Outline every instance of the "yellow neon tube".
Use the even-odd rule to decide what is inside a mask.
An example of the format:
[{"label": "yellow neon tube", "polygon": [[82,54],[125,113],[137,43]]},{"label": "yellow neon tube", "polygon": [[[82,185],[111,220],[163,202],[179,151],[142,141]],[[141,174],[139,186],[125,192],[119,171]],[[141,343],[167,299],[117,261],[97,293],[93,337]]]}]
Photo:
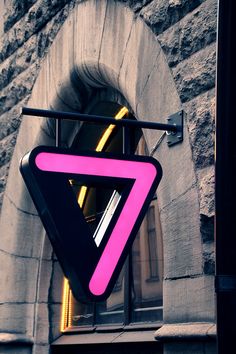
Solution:
[{"label": "yellow neon tube", "polygon": [[[111,134],[115,127],[115,125],[111,124],[109,126],[104,133],[97,146],[95,150],[98,152],[102,151]],[[117,120],[122,119],[127,113],[128,115],[128,109],[126,107],[122,107],[118,113],[116,114],[114,118]]]},{"label": "yellow neon tube", "polygon": [[[116,126],[112,124],[111,123],[105,131],[97,145],[95,151],[100,152],[102,151],[105,145],[109,138],[115,127]],[[82,186],[80,192],[78,196],[78,204],[82,207],[84,202],[87,191],[87,187],[86,186]],[[114,118],[117,120],[121,119],[126,115],[128,114],[128,110],[126,107],[122,107],[119,111],[115,116]]]},{"label": "yellow neon tube", "polygon": [[62,307],[61,324],[61,332],[63,332],[68,326],[67,327],[68,318],[69,300],[69,284],[67,279],[65,278],[64,277],[63,292]]},{"label": "yellow neon tube", "polygon": [[[63,294],[62,310],[61,323],[61,332],[65,331],[66,329],[72,325],[72,293],[70,289],[68,280],[64,277]],[[104,147],[115,127],[116,126],[112,124],[111,123],[105,131],[97,145],[95,151],[99,152],[103,150]],[[79,193],[78,198],[78,203],[81,208],[82,208],[86,195],[87,191],[87,187],[86,186],[82,186]],[[126,107],[122,107],[119,111],[115,116],[114,119],[121,119],[126,115],[128,114],[128,110]],[[70,180],[70,183],[73,184],[73,180]]]}]

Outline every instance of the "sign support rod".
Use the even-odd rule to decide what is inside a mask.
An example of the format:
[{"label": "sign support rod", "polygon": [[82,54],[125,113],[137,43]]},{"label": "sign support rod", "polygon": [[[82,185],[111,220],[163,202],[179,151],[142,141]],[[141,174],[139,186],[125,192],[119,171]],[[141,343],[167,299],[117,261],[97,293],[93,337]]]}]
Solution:
[{"label": "sign support rod", "polygon": [[22,112],[23,115],[34,116],[49,118],[54,118],[58,120],[74,120],[87,122],[91,122],[105,124],[112,124],[117,126],[128,127],[132,127],[148,129],[161,130],[176,133],[181,133],[183,129],[183,125],[173,124],[167,124],[154,122],[142,121],[127,119],[116,120],[112,117],[99,116],[77,113],[69,112],[55,111],[23,107]]},{"label": "sign support rod", "polygon": [[55,143],[56,147],[60,147],[61,145],[61,120],[57,119],[55,121],[55,127],[56,133],[55,131],[56,145]]}]

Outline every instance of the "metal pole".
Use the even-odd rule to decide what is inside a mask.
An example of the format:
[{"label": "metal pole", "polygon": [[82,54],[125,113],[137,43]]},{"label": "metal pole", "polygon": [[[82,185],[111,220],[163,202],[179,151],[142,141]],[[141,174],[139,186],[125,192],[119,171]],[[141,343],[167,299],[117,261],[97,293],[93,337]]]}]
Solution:
[{"label": "metal pole", "polygon": [[98,116],[77,113],[57,111],[38,109],[23,107],[22,110],[22,114],[25,115],[43,117],[51,118],[55,118],[59,120],[63,119],[64,120],[74,120],[87,122],[91,122],[105,124],[111,124],[124,127],[137,127],[149,129],[154,129],[168,131],[177,133],[178,131],[182,132],[182,126],[171,124],[167,124],[152,122],[140,121],[128,119],[116,120],[112,117]]},{"label": "metal pole", "polygon": [[61,145],[61,120],[57,119],[55,121],[55,131],[56,145],[55,143],[56,147],[60,147]]},{"label": "metal pole", "polygon": [[218,354],[231,353],[235,349],[236,327],[235,321],[236,319],[236,233],[235,228],[236,212],[235,208],[236,198],[236,180],[234,171],[236,163],[236,151],[235,146],[236,118],[235,114],[236,92],[235,88],[236,76],[235,54],[236,50],[235,29],[234,17],[236,12],[236,0],[230,0],[225,1],[220,0],[218,14],[218,38],[217,73],[217,93],[216,116],[216,165],[215,169],[216,175],[216,211],[215,229],[216,251],[216,283],[217,305],[217,344]]}]

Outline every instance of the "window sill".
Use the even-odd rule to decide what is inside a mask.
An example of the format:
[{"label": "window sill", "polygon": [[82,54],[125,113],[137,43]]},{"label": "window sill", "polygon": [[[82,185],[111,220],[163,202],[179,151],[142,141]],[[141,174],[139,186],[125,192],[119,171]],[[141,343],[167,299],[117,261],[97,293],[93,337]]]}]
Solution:
[{"label": "window sill", "polygon": [[21,334],[15,333],[0,333],[0,345],[18,345],[18,346],[22,345],[27,345],[32,346],[34,342],[32,337]]},{"label": "window sill", "polygon": [[155,332],[155,339],[162,342],[191,341],[205,341],[216,340],[216,324],[209,322],[197,322],[195,323],[183,323],[165,324]]},{"label": "window sill", "polygon": [[71,329],[66,332],[55,341],[51,346],[72,345],[86,345],[97,344],[126,343],[149,342],[156,342],[155,337],[155,332],[160,325],[156,323],[157,324],[136,324],[127,326],[120,328],[113,326],[109,326],[97,328],[98,329],[93,328],[91,332],[82,332],[83,329],[79,330]]}]

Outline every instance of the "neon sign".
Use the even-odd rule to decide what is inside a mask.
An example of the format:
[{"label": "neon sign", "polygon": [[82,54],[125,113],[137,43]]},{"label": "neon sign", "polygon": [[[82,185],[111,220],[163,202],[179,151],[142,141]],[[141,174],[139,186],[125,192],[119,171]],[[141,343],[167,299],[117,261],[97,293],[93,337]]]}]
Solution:
[{"label": "neon sign", "polygon": [[[109,296],[122,267],[148,207],[162,176],[162,170],[160,164],[154,159],[150,157],[138,156],[113,155],[99,152],[79,153],[66,149],[47,147],[38,147],[23,157],[20,167],[21,172],[46,230],[65,275],[68,279],[74,296],[81,301],[103,301]],[[93,235],[90,230],[70,185],[70,179],[75,179],[83,185],[92,186],[110,186],[114,191],[103,216]]]}]

